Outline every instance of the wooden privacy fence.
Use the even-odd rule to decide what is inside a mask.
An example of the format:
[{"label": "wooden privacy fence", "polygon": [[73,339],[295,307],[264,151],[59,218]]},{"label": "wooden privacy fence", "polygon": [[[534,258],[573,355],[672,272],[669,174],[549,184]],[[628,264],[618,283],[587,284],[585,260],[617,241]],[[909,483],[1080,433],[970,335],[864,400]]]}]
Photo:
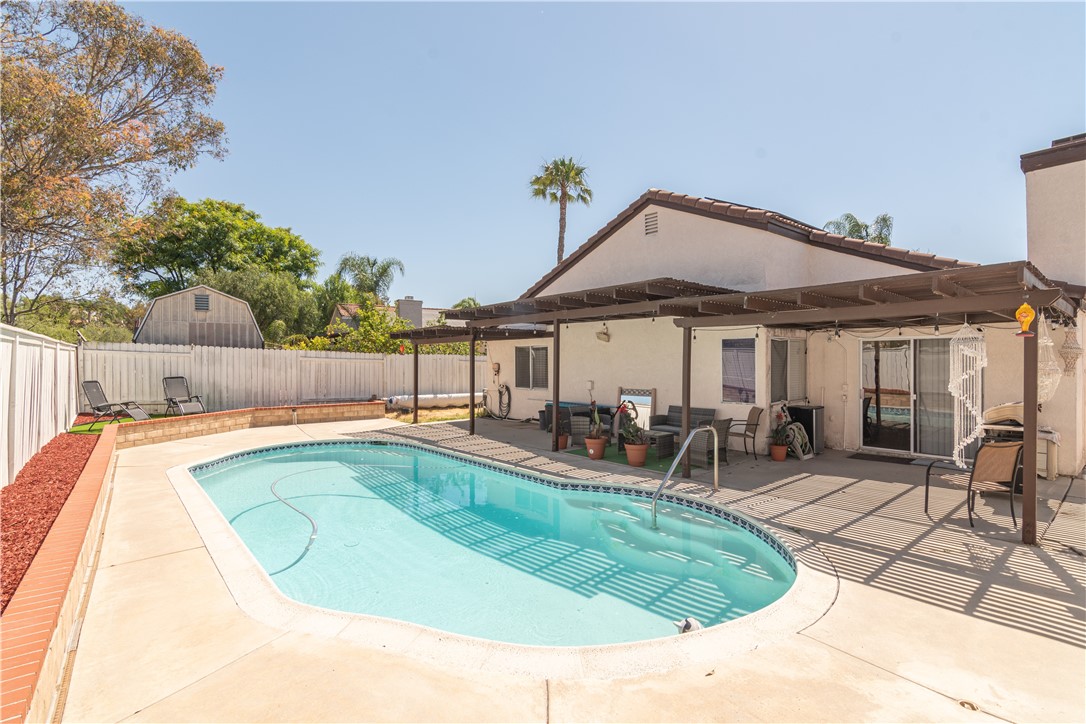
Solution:
[{"label": "wooden privacy fence", "polygon": [[0,487],[6,486],[29,459],[58,434],[67,430],[78,411],[77,380],[77,346],[0,323],[0,385],[2,401],[0,412],[0,438],[3,442],[3,459],[0,465]]},{"label": "wooden privacy fence", "polygon": [[[124,343],[86,343],[80,349],[80,380],[97,379],[111,400],[135,400],[152,412],[164,412],[163,376],[186,376],[192,393],[202,395],[209,411],[324,402],[356,401],[413,394],[413,356],[294,350],[277,350]],[[469,387],[469,356],[419,355],[419,395],[468,393]],[[487,361],[482,355],[476,361],[477,384],[486,379]]]}]

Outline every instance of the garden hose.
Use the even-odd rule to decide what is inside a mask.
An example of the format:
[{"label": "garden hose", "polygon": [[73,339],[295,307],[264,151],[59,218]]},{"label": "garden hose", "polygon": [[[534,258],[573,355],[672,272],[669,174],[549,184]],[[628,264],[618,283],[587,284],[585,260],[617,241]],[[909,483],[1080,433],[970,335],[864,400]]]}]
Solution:
[{"label": "garden hose", "polygon": [[506,384],[500,384],[498,387],[498,419],[507,419],[511,411],[511,392],[509,388]]}]

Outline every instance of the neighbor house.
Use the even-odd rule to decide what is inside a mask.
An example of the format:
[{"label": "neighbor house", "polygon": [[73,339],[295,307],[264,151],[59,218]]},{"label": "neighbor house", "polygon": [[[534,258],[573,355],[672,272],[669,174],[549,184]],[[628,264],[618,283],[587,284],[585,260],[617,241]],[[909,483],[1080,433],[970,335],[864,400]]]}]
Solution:
[{"label": "neighbor house", "polygon": [[[823,408],[820,435],[827,447],[942,456],[953,451],[950,338],[967,323],[981,330],[989,359],[980,392],[983,408],[1024,400],[1023,338],[1016,336],[1015,308],[1029,300],[1052,322],[1051,340],[1064,370],[1056,396],[1042,405],[1037,422],[1059,433],[1059,448],[1045,441],[1038,447],[1040,475],[1075,474],[1086,464],[1086,384],[1077,332],[1086,320],[1081,300],[1086,292],[1086,136],[1077,136],[1021,158],[1027,188],[1028,260],[986,266],[834,235],[779,213],[708,198],[650,189],[516,300],[453,313],[484,337],[494,376],[480,386],[509,385],[512,418],[533,418],[555,394],[554,338],[560,331],[560,400],[617,403],[620,389],[654,391],[653,413],[681,403],[686,382],[692,406],[714,408],[718,418],[745,419],[752,405],[770,411],[779,401]],[[510,323],[545,325],[548,337],[503,340],[500,331]],[[769,411],[761,419],[758,448],[765,450]]]},{"label": "neighbor house", "polygon": [[[387,314],[409,321],[415,329],[438,324],[449,309],[424,307],[421,300],[417,300],[412,296],[407,296],[396,301],[394,305],[378,307]],[[339,323],[343,323],[351,329],[357,329],[357,320],[355,316],[359,309],[360,305],[352,303],[337,303],[330,319],[329,326]],[[446,324],[450,326],[464,326],[466,322],[455,320],[447,320]]]},{"label": "neighbor house", "polygon": [[134,334],[133,342],[153,344],[184,344],[202,346],[249,348],[263,348],[264,340],[254,316],[248,303],[204,285],[199,285],[158,297],[152,301]]}]

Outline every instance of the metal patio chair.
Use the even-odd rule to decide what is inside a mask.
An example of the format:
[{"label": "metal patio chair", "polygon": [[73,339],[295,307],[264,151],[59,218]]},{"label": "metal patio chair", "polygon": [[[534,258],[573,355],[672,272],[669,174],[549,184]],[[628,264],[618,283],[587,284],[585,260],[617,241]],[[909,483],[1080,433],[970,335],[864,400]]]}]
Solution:
[{"label": "metal patio chair", "polygon": [[[1010,441],[1008,442],[993,442],[982,445],[978,450],[967,479],[964,472],[946,474],[939,476],[946,482],[960,486],[965,486],[967,491],[967,508],[970,526],[974,528],[973,513],[975,506],[975,496],[977,491],[1009,493],[1012,521],[1017,529],[1017,522],[1014,509],[1014,495],[1016,483],[1018,484],[1023,452],[1023,441]],[[934,464],[948,460],[934,460],[927,467],[925,478],[925,499],[924,512],[928,513],[929,482]]]},{"label": "metal patio chair", "polygon": [[749,410],[747,420],[733,422],[730,427],[733,428],[728,432],[728,437],[742,438],[744,446],[744,454],[750,454],[747,450],[747,440],[751,441],[751,447],[754,455],[754,459],[757,460],[756,442],[756,434],[763,408],[754,406]]},{"label": "metal patio chair", "polygon": [[206,409],[202,400],[202,396],[191,394],[187,378],[181,376],[163,377],[163,387],[167,404],[166,415],[173,413],[182,415],[206,413]]},{"label": "metal patio chair", "polygon": [[136,421],[149,420],[150,416],[136,401],[130,401],[115,403],[109,402],[99,381],[93,380],[88,380],[81,383],[85,395],[95,417],[91,424],[89,429],[100,420],[108,416],[112,418],[112,422],[118,421],[122,417],[129,417]]}]

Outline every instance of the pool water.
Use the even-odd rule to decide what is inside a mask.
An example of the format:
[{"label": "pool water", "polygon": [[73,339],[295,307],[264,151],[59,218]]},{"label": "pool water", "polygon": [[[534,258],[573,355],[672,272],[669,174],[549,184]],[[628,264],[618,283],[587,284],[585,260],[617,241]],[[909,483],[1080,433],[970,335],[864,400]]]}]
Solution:
[{"label": "pool water", "polygon": [[281,591],[299,602],[336,610],[404,620],[454,633],[517,644],[578,646],[637,641],[677,634],[673,622],[691,615],[708,627],[761,609],[784,594],[795,579],[794,567],[766,541],[728,520],[683,506],[660,502],[657,530],[652,530],[649,499],[605,492],[558,489],[526,477],[407,445],[348,443],[269,448],[194,467],[190,471]]}]

